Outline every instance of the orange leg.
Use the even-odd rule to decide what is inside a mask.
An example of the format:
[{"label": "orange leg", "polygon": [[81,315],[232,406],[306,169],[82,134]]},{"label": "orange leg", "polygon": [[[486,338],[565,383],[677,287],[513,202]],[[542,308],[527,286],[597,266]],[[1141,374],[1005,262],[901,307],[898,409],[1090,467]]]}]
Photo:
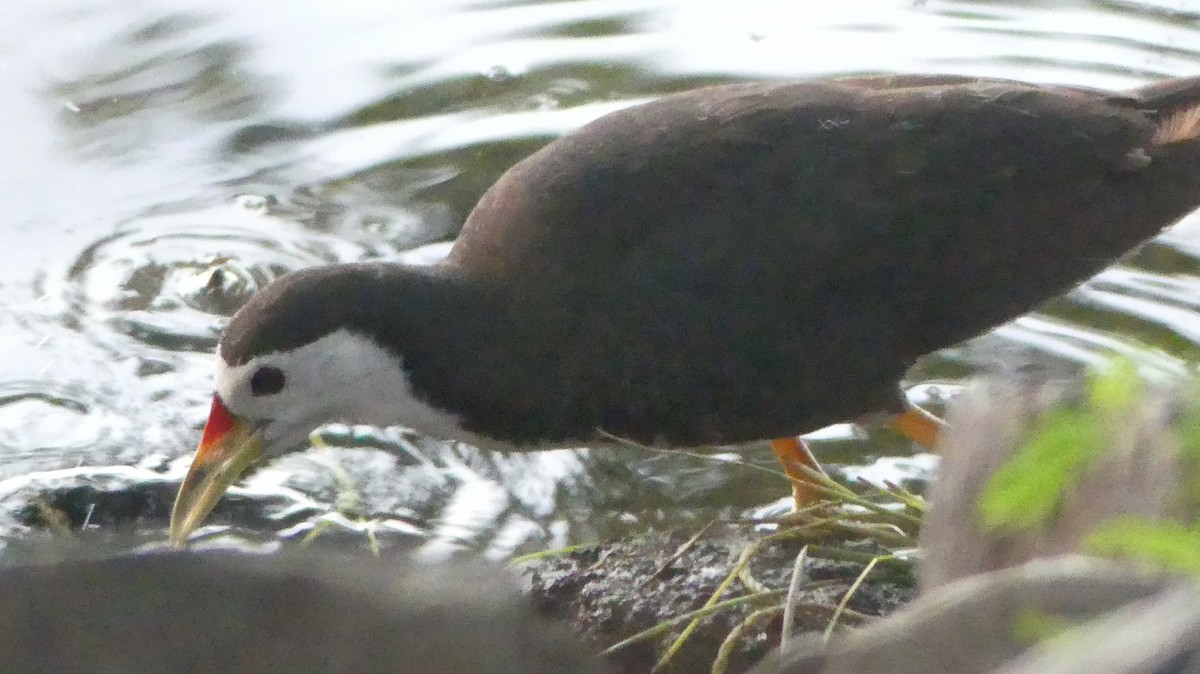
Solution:
[{"label": "orange leg", "polygon": [[902,413],[892,418],[890,424],[893,428],[915,442],[926,448],[933,449],[940,435],[948,425],[941,419],[918,406],[914,405]]},{"label": "orange leg", "polygon": [[[798,510],[808,508],[821,502],[822,494],[813,484],[811,476],[800,467],[805,467],[823,474],[825,472],[804,441],[799,438],[779,438],[771,441],[771,446],[776,456],[784,468],[785,474],[792,479],[794,507]],[[946,422],[916,405],[891,418],[889,422],[892,427],[910,439],[927,448],[933,448],[939,437],[946,427]]]},{"label": "orange leg", "polygon": [[810,507],[822,500],[822,493],[813,486],[811,474],[805,472],[801,467],[806,467],[823,475],[824,471],[804,441],[798,437],[772,439],[771,446],[776,456],[784,468],[785,473],[792,481],[793,496],[795,509],[799,510]]}]

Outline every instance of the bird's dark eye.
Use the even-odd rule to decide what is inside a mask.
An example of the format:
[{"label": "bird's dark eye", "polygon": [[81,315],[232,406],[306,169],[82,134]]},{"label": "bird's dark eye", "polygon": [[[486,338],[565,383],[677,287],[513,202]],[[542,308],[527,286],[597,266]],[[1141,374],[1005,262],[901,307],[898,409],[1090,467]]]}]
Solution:
[{"label": "bird's dark eye", "polygon": [[251,392],[253,396],[273,395],[282,390],[285,384],[285,374],[278,368],[270,366],[264,366],[256,370],[250,381]]}]

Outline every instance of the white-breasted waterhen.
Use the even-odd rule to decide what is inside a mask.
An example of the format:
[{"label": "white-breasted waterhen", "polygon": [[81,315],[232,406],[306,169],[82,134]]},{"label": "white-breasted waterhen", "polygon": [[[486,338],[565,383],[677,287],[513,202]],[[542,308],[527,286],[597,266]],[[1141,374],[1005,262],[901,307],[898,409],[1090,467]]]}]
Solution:
[{"label": "white-breasted waterhen", "polygon": [[[181,543],[250,462],[302,448],[315,426],[331,421],[405,425],[429,435],[507,450],[581,446],[614,436],[652,445],[693,446],[770,439],[791,475],[816,464],[801,443],[787,438],[871,412],[897,411],[896,426],[927,444],[936,436],[936,421],[903,409],[896,383],[916,358],[1013,318],[1077,284],[1200,205],[1200,78],[1175,79],[1119,93],[968,77],[913,75],[717,86],[688,91],[609,114],[547,145],[506,172],[481,198],[445,262],[428,267],[373,263],[318,267],[287,274],[251,299],[232,319],[219,345],[212,414],[172,514],[171,539]],[[797,501],[813,497],[800,485]]]}]

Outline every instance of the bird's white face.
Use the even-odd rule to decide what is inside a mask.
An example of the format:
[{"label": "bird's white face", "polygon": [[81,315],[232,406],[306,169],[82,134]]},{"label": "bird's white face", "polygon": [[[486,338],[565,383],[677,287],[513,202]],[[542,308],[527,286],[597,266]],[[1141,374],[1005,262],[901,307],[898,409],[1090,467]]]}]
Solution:
[{"label": "bird's white face", "polygon": [[323,423],[339,421],[377,425],[404,425],[431,436],[462,440],[486,446],[483,438],[464,432],[456,416],[430,406],[415,395],[400,359],[368,338],[342,328],[294,349],[256,356],[242,365],[230,366],[219,358],[211,413],[194,460],[177,497],[171,521],[171,541],[181,544],[227,489],[248,466],[263,457],[277,456],[306,446],[308,435]]},{"label": "bird's white face", "polygon": [[343,329],[295,349],[258,356],[243,365],[229,366],[219,357],[215,379],[216,393],[231,415],[255,428],[262,440],[264,453],[269,456],[287,453],[304,444],[312,430],[323,423],[336,421],[377,425],[410,425],[424,415],[428,407],[415,398],[399,359],[367,338]]}]

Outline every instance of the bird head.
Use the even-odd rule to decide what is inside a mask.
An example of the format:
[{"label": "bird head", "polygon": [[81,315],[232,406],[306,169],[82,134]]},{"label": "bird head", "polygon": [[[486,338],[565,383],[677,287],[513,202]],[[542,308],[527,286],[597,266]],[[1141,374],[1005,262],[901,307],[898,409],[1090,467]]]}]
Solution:
[{"label": "bird head", "polygon": [[232,319],[218,346],[214,393],[209,416],[192,463],[180,489],[171,516],[170,541],[182,545],[228,488],[253,463],[305,448],[311,432],[324,423],[339,421],[380,425],[402,424],[436,433],[441,420],[453,428],[452,420],[418,400],[395,344],[385,349],[386,331],[373,311],[373,295],[386,290],[381,274],[386,270],[376,265],[339,265],[306,270],[283,277],[252,298]]}]

